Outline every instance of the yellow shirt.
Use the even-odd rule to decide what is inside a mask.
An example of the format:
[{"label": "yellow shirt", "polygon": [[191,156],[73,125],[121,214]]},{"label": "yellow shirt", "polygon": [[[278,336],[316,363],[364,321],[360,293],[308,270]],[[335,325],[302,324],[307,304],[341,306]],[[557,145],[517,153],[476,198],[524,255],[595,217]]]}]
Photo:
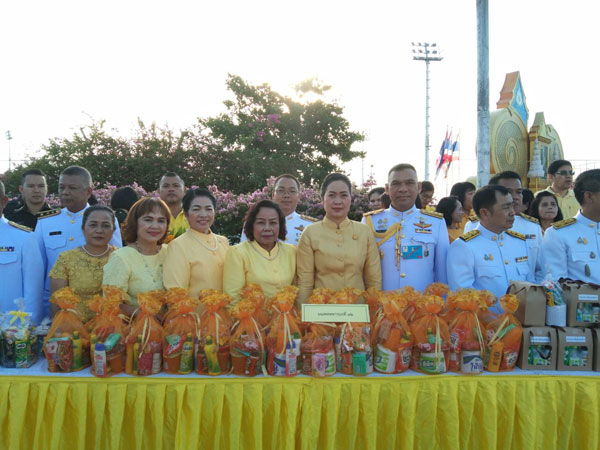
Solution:
[{"label": "yellow shirt", "polygon": [[[559,194],[552,190],[551,186],[548,186],[545,190],[555,195],[558,201],[558,205],[561,210],[563,215],[563,219],[566,219],[575,217],[579,211],[581,207],[574,194],[574,191],[571,189],[568,190],[566,195],[562,198]],[[543,191],[539,191],[535,193],[535,197],[536,196]]]},{"label": "yellow shirt", "polygon": [[297,303],[302,304],[310,295],[313,289],[321,287],[337,290],[348,287],[357,288],[363,290],[370,287],[381,289],[382,279],[380,257],[373,234],[367,225],[346,219],[339,226],[325,217],[322,221],[309,225],[304,231],[298,244],[297,269],[298,286],[300,289]]},{"label": "yellow shirt", "polygon": [[[459,223],[461,224],[457,224],[457,228],[452,227],[452,226],[448,227],[449,242],[451,243],[458,238],[463,234],[464,234],[464,223]],[[463,220],[464,222],[464,217]]]},{"label": "yellow shirt", "polygon": [[232,297],[232,306],[240,300],[238,293],[246,284],[253,283],[260,285],[267,299],[285,287],[294,283],[296,268],[296,247],[290,244],[279,242],[269,253],[254,241],[246,241],[230,248],[227,253],[225,260],[223,284],[223,290]]},{"label": "yellow shirt", "polygon": [[176,217],[171,216],[169,227],[168,235],[165,243],[169,243],[174,239],[180,236],[184,233],[189,229],[189,225],[185,216],[183,208]]},{"label": "yellow shirt", "polygon": [[163,267],[163,281],[166,289],[179,287],[187,289],[192,297],[196,298],[201,289],[210,289],[223,290],[223,269],[226,255],[229,245],[227,238],[212,233],[204,234],[190,228],[183,234],[169,244],[165,261]]},{"label": "yellow shirt", "polygon": [[103,280],[103,284],[115,286],[126,292],[129,296],[129,303],[137,307],[137,293],[164,289],[163,280],[163,263],[165,259],[168,247],[164,244],[158,254],[154,255],[144,255],[140,253],[133,247],[124,247],[119,249],[112,253],[107,263],[104,267]]},{"label": "yellow shirt", "polygon": [[85,306],[85,302],[91,299],[94,295],[98,295],[102,293],[101,289],[103,278],[103,269],[115,247],[109,246],[108,252],[101,257],[93,257],[84,252],[80,247],[75,249],[65,251],[61,253],[49,274],[49,278],[63,280],[67,281],[67,285],[82,299],[80,310],[83,314],[86,321],[93,317],[94,313]]}]

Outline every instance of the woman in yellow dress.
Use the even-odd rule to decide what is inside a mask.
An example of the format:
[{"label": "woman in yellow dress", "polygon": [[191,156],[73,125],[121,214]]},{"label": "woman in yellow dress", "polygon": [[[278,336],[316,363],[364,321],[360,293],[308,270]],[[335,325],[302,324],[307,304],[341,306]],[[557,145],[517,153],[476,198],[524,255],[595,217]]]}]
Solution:
[{"label": "woman in yellow dress", "polygon": [[[100,205],[94,205],[85,210],[82,220],[82,228],[86,243],[80,247],[70,250],[61,253],[49,274],[51,293],[68,286],[85,302],[101,292],[103,276],[103,269],[115,247],[109,244],[115,228],[115,217],[113,211],[108,207]],[[93,316],[93,312],[81,304],[81,317],[84,322],[88,320]],[[53,317],[58,308],[51,304],[51,316]]]},{"label": "woman in yellow dress", "polygon": [[210,289],[223,290],[223,270],[225,258],[229,245],[226,237],[212,233],[211,228],[215,219],[216,199],[209,191],[202,189],[188,190],[183,199],[183,210],[190,227],[186,232],[169,243],[166,258],[163,267],[163,281],[166,289],[173,288],[185,288],[195,298],[202,289]]},{"label": "woman in yellow dress", "polygon": [[223,284],[223,290],[232,297],[232,307],[239,301],[239,292],[246,284],[253,283],[260,285],[266,298],[270,297],[280,290],[294,282],[296,270],[296,246],[282,242],[286,236],[286,223],[284,215],[278,205],[270,200],[262,200],[251,207],[245,218],[244,231],[248,240],[232,247],[228,251],[225,260]]},{"label": "woman in yellow dress", "polygon": [[124,314],[131,315],[137,307],[137,293],[164,289],[163,278],[163,265],[166,254],[167,246],[163,244],[167,236],[170,219],[170,213],[166,204],[158,198],[142,198],[135,203],[129,211],[126,219],[122,228],[123,240],[129,245],[113,252],[104,268],[103,284],[117,287],[128,293],[128,303],[121,306]]},{"label": "woman in yellow dress", "polygon": [[372,233],[367,225],[348,219],[348,213],[352,199],[352,185],[347,176],[334,172],[326,177],[321,188],[321,195],[326,215],[323,220],[310,225],[303,231],[298,245],[297,256],[297,276],[299,291],[297,303],[304,303],[314,288],[328,288],[337,290],[348,287],[364,290],[371,287],[381,289],[382,277],[379,252]]},{"label": "woman in yellow dress", "polygon": [[435,209],[435,211],[443,214],[447,226],[449,237],[449,242],[451,243],[463,234],[464,230],[463,220],[464,214],[461,203],[457,196],[449,196],[441,199]]}]

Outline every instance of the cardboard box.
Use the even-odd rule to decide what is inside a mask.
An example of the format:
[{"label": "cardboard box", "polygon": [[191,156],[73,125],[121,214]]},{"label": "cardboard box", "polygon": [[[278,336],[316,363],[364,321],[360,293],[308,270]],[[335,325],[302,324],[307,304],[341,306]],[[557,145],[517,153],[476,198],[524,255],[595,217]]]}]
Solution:
[{"label": "cardboard box", "polygon": [[[557,334],[555,328],[542,326],[544,327],[527,327],[523,328],[523,336],[517,365],[522,369],[529,370],[556,370],[557,366],[557,357],[558,351]],[[530,347],[532,355],[530,359]],[[545,363],[540,362],[545,361]]]},{"label": "cardboard box", "polygon": [[567,305],[567,324],[570,328],[574,326],[581,327],[590,326],[600,322],[600,287],[581,282],[566,281],[562,283],[563,296]]},{"label": "cardboard box", "polygon": [[517,310],[514,315],[523,326],[541,327],[545,326],[546,312],[546,297],[544,288],[540,285],[527,282],[516,282],[512,281],[510,285],[507,293],[516,295],[519,300],[519,305]]},{"label": "cardboard box", "polygon": [[[557,328],[558,338],[558,353],[557,370],[562,371],[592,371],[592,363],[594,356],[594,347],[591,329],[585,328],[566,327],[564,328]],[[572,357],[571,354],[573,351],[577,352]],[[581,352],[587,352],[584,356]],[[571,365],[568,363],[570,359]]]},{"label": "cardboard box", "polygon": [[595,327],[592,331],[592,337],[594,348],[594,355],[593,360],[592,367],[594,371],[600,371],[600,329]]}]

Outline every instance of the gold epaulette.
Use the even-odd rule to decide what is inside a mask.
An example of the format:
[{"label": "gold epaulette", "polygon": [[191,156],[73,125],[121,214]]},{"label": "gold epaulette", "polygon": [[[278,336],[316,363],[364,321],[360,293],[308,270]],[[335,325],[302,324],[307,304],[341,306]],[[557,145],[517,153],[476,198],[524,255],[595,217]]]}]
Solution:
[{"label": "gold epaulette", "polygon": [[525,235],[512,230],[510,230],[506,231],[507,234],[524,241],[526,240],[526,236]]},{"label": "gold epaulette", "polygon": [[574,218],[569,218],[553,223],[552,226],[555,229],[559,229],[572,224],[576,223],[576,219]]},{"label": "gold epaulette", "polygon": [[61,213],[61,209],[57,208],[58,209],[53,209],[45,211],[37,212],[36,217],[38,220],[41,219],[55,216],[60,214]]},{"label": "gold epaulette", "polygon": [[28,232],[32,232],[33,230],[33,229],[24,225],[18,224],[12,221],[8,221],[8,224],[18,229]]},{"label": "gold epaulette", "polygon": [[529,221],[539,225],[540,223],[538,219],[534,217],[521,213],[520,216],[525,219]]},{"label": "gold epaulette", "polygon": [[383,209],[379,209],[363,213],[363,217],[366,216],[367,216],[380,213],[381,212],[385,211],[385,209],[381,208]]},{"label": "gold epaulette", "polygon": [[471,215],[467,217],[470,222],[478,222],[479,220],[479,218],[475,215]]},{"label": "gold epaulette", "polygon": [[429,211],[425,209],[420,209],[420,212],[425,215],[433,217],[440,219],[443,219],[444,217],[442,213],[440,213],[433,211]]},{"label": "gold epaulette", "polygon": [[311,222],[318,222],[318,219],[305,215],[302,215],[301,213],[300,217],[304,220]]},{"label": "gold epaulette", "polygon": [[461,239],[466,242],[480,235],[480,231],[478,230],[472,230],[460,236],[460,240]]}]

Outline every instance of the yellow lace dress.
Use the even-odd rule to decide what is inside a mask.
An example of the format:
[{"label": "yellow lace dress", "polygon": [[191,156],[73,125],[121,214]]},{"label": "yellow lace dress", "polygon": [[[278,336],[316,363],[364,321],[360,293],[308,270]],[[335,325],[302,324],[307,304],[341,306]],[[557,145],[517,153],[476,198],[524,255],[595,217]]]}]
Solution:
[{"label": "yellow lace dress", "polygon": [[[109,251],[101,257],[93,257],[89,255],[80,247],[62,252],[59,256],[55,264],[49,274],[50,278],[55,279],[66,280],[69,287],[71,287],[76,294],[81,297],[83,303],[92,298],[94,295],[101,294],[101,289],[103,277],[103,269],[115,247],[110,246]],[[88,320],[95,314],[82,304],[80,310],[83,315],[84,321]]]}]

